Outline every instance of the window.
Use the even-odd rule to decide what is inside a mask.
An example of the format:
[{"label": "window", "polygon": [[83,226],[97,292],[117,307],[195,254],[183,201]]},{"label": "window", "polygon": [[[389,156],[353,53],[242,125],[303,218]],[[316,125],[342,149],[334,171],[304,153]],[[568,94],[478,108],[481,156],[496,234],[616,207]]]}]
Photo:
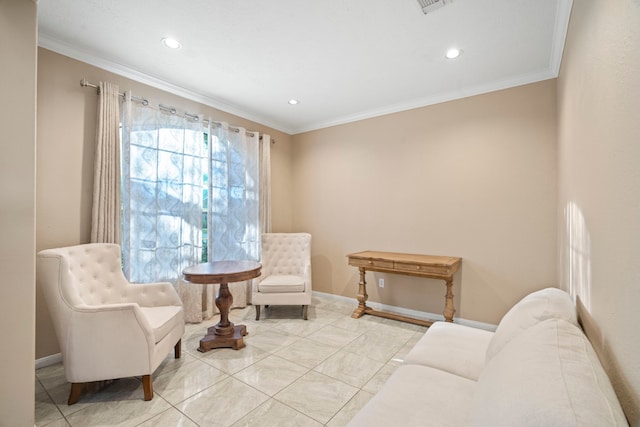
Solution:
[{"label": "window", "polygon": [[176,281],[185,267],[210,260],[235,259],[258,259],[259,243],[259,211],[258,134],[247,135],[244,129],[235,130],[225,125],[204,127],[202,122],[131,103],[123,128],[123,180],[122,202],[123,206],[123,260],[125,274],[133,282]]},{"label": "window", "polygon": [[123,129],[123,160],[122,164],[123,180],[122,202],[123,206],[123,256],[125,273],[130,280],[136,282],[150,282],[164,280],[174,281],[180,276],[182,269],[201,260],[202,244],[201,230],[203,170],[205,165],[203,134],[202,124],[150,108],[132,104],[129,123],[125,121]]}]

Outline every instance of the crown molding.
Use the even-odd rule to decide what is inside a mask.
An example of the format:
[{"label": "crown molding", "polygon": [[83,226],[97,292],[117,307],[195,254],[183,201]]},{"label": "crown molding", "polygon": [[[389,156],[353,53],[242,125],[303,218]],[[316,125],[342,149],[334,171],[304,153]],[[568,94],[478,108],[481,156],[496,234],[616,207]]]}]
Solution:
[{"label": "crown molding", "polygon": [[573,0],[566,0],[564,1],[559,1],[557,5],[553,37],[551,49],[550,68],[556,78],[559,74],[561,64],[570,18]]},{"label": "crown molding", "polygon": [[247,111],[241,108],[192,91],[120,64],[101,58],[55,39],[39,32],[39,46],[133,80],[246,119],[291,135],[307,132],[409,110],[528,84],[558,77],[560,69],[573,0],[560,0],[557,5],[552,43],[548,67],[540,71],[478,85],[418,98],[405,102],[367,110],[322,121],[318,121],[299,126],[294,126],[274,121],[258,114]]},{"label": "crown molding", "polygon": [[38,33],[38,45],[41,47],[110,72],[196,102],[212,107],[288,134],[292,134],[292,129],[281,123],[274,122],[264,117],[244,110],[236,106],[222,102],[211,97],[205,96],[158,78],[138,71],[118,63],[99,57],[53,38],[43,33]]},{"label": "crown molding", "polygon": [[550,79],[557,77],[558,74],[549,69],[538,72],[514,77],[460,89],[459,90],[444,92],[432,96],[414,99],[404,103],[400,103],[376,109],[369,110],[338,118],[321,122],[312,123],[307,126],[294,129],[294,134],[297,134],[372,118],[405,111],[469,97],[506,89]]}]

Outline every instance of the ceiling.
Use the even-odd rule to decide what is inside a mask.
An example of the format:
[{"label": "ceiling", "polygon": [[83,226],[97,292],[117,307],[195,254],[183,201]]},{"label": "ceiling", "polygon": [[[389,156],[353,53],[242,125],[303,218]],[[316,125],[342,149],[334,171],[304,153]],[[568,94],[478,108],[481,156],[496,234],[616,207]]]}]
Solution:
[{"label": "ceiling", "polygon": [[[416,0],[235,0],[40,0],[38,6],[40,46],[119,74],[292,134],[307,131],[556,77],[559,70],[572,0],[450,0],[442,7],[425,15]],[[181,49],[170,50],[160,42],[165,37],[174,37],[182,43]],[[452,45],[462,50],[463,54],[456,59],[445,59],[445,53]],[[298,105],[289,105],[290,98],[299,100]]]}]

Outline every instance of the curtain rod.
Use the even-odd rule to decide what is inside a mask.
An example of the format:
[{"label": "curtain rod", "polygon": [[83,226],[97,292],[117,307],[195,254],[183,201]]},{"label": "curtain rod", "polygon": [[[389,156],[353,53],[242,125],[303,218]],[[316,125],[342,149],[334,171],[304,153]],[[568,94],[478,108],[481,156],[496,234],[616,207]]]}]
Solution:
[{"label": "curtain rod", "polygon": [[[79,84],[83,87],[90,87],[95,88],[99,91],[99,86],[91,83],[84,78],[82,78]],[[159,109],[170,113],[171,114],[177,114],[177,110],[173,107],[169,107],[159,104]],[[147,106],[149,105],[149,101],[144,98],[132,95],[131,98],[136,101],[140,102],[142,105]],[[203,119],[203,123],[210,123],[218,127],[222,126],[222,122],[212,121],[207,119]],[[200,116],[191,114],[185,112],[184,116],[192,119],[198,121]],[[241,130],[237,127],[229,126],[228,128],[233,131],[237,133]],[[255,136],[254,132],[246,131],[246,134],[251,137]],[[127,95],[124,93],[119,93],[119,97],[120,96],[124,98]],[[274,144],[276,143],[275,139],[271,139],[271,143]],[[263,136],[259,136],[259,139],[262,140]]]}]

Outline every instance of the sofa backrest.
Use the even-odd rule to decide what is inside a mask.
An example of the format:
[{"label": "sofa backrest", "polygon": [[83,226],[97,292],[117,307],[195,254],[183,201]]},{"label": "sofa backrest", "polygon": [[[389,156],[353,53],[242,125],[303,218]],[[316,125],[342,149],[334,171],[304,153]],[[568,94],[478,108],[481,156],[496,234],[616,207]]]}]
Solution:
[{"label": "sofa backrest", "polygon": [[567,292],[556,288],[546,288],[527,295],[509,310],[501,320],[487,348],[486,359],[487,363],[510,341],[527,329],[543,321],[550,319],[562,319],[578,326],[575,304]]},{"label": "sofa backrest", "polygon": [[505,345],[503,349],[488,362],[478,381],[469,416],[471,426],[517,426],[521,427],[558,426],[624,426],[628,425],[609,379],[604,371],[592,346],[580,328],[574,324],[561,319],[551,319],[539,323],[527,329]]}]

